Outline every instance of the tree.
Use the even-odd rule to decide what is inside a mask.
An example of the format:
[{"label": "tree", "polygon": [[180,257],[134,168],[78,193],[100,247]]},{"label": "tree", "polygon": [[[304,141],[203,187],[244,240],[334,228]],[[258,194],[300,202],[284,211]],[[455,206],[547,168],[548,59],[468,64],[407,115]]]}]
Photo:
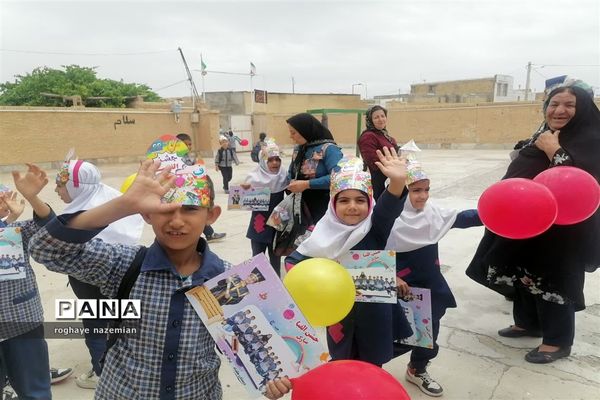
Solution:
[{"label": "tree", "polygon": [[[46,67],[39,67],[24,76],[18,75],[14,83],[6,82],[0,85],[0,105],[27,106],[64,106],[62,96],[70,96],[79,95],[87,106],[108,107],[125,107],[126,101],[137,96],[141,96],[147,101],[157,101],[161,98],[144,84],[126,83],[109,79],[99,79],[94,68],[70,65],[63,66],[64,70],[55,69]],[[46,94],[53,94],[58,96],[50,97]]]}]

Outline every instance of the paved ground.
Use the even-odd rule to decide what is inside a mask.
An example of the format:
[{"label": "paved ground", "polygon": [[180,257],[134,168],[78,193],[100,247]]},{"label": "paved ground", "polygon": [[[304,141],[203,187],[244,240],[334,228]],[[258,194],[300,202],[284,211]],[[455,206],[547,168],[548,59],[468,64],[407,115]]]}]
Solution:
[{"label": "paved ground", "polygon": [[[465,276],[464,271],[482,235],[483,228],[473,228],[466,230],[453,230],[440,242],[440,254],[445,274],[458,302],[458,308],[449,310],[443,320],[439,342],[442,349],[428,370],[445,388],[444,398],[460,400],[465,399],[600,399],[600,274],[587,274],[586,297],[588,308],[576,315],[576,337],[571,358],[545,366],[529,364],[522,359],[526,352],[539,344],[539,339],[508,339],[499,337],[495,331],[510,324],[512,303],[473,282]],[[501,176],[508,162],[508,150],[424,150],[421,157],[423,164],[432,179],[432,200],[449,207],[461,208],[474,208],[482,191]],[[93,390],[79,389],[74,382],[75,376],[90,370],[89,357],[83,340],[51,339],[49,343],[51,365],[61,367],[70,366],[76,370],[71,378],[53,387],[54,398],[60,400],[83,400],[93,398]],[[228,233],[225,240],[210,245],[223,258],[235,263],[251,257],[250,243],[245,235],[250,213],[225,211],[213,227],[218,231]],[[37,265],[36,269],[47,320],[54,320],[54,298],[74,298],[64,276],[47,271],[43,266]],[[105,182],[119,189],[124,178],[137,170],[135,164],[101,165]],[[249,398],[226,364],[222,364],[221,373],[225,399],[233,400]],[[400,379],[414,400],[429,398],[403,379],[409,356],[405,355],[385,365],[385,369]],[[234,172],[234,182],[240,181],[255,164],[251,162],[248,153],[241,156],[242,163]],[[43,198],[59,213],[63,206],[53,190],[55,185],[49,185],[42,193]],[[147,226],[142,240],[145,245],[151,243],[153,237],[151,229]],[[0,173],[0,183],[11,184],[8,173]],[[217,198],[217,204],[226,204],[225,195],[219,191]],[[212,173],[216,185],[220,188],[220,174]],[[355,149],[343,149],[346,154],[353,154]],[[284,158],[284,165],[289,165],[289,158]],[[32,215],[29,208],[25,215]]]}]

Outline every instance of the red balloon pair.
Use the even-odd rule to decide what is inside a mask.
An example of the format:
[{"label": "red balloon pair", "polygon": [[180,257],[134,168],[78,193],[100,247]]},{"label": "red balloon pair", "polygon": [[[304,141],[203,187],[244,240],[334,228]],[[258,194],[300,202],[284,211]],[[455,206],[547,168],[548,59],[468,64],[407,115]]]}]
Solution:
[{"label": "red balloon pair", "polygon": [[298,378],[291,379],[293,385],[292,400],[410,400],[409,396],[401,384],[390,374],[377,366],[361,361],[347,360],[331,361],[313,369]]},{"label": "red balloon pair", "polygon": [[585,171],[578,168],[565,166],[550,168],[537,175],[533,180],[521,178],[512,178],[497,182],[484,191],[479,200],[478,209],[481,220],[489,230],[501,236],[513,239],[522,239],[534,237],[546,231],[552,224],[563,225],[569,225],[581,222],[592,216],[600,204],[600,187],[595,178]]}]

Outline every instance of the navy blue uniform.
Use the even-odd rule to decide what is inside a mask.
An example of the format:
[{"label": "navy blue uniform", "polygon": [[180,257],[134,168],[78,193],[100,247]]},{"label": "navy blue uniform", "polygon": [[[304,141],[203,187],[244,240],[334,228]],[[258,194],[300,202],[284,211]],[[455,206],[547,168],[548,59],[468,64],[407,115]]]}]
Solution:
[{"label": "navy blue uniform", "polygon": [[[436,356],[439,350],[437,343],[440,321],[448,308],[456,308],[457,304],[450,288],[441,272],[439,259],[438,244],[436,243],[408,252],[396,253],[396,266],[397,276],[402,279],[411,287],[427,288],[431,290],[432,321],[434,348],[430,349],[405,345],[395,345],[396,356],[412,350],[411,357],[412,367],[418,370],[424,369],[428,362]],[[483,225],[476,210],[466,210],[459,213],[452,228],[465,228]]]},{"label": "navy blue uniform", "polygon": [[[327,332],[328,347],[333,360],[350,359],[365,361],[380,366],[393,358],[393,341],[412,336],[412,331],[401,307],[397,304],[367,303],[356,302],[347,316],[338,324],[328,327]],[[387,190],[382,193],[372,213],[372,226],[367,235],[351,250],[377,250],[384,249],[393,224],[402,211],[408,191],[404,191],[400,199],[392,195]],[[286,263],[295,264],[305,259],[309,258],[296,251],[286,258]]]}]

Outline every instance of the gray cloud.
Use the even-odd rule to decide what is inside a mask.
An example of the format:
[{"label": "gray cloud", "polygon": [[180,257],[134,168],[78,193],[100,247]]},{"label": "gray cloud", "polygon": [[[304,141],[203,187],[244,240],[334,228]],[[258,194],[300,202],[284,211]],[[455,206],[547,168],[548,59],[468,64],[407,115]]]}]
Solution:
[{"label": "gray cloud", "polygon": [[[74,53],[70,55],[41,54],[0,51],[0,81],[13,80],[14,75],[27,73],[37,66],[75,64],[98,67],[98,76],[147,84],[157,89],[187,78],[176,47],[182,46],[191,69],[200,69],[200,52],[210,71],[248,72],[250,60],[256,65],[259,75],[253,79],[254,86],[272,91],[291,91],[291,76],[295,78],[297,92],[350,92],[352,84],[360,82],[366,85],[370,95],[408,91],[410,84],[419,82],[474,78],[503,74],[514,75],[516,85],[525,86],[525,64],[531,60],[535,65],[532,80],[534,89],[542,90],[544,78],[566,73],[581,77],[596,87],[600,86],[600,7],[595,0],[564,1],[468,0],[440,1],[408,1],[315,2],[307,1],[146,2],[142,1],[0,2],[1,49],[11,50]],[[208,73],[205,79],[206,90],[249,90],[250,77]],[[164,96],[188,95],[190,89],[183,83],[158,92]],[[136,53],[158,50],[169,50],[161,53],[124,56],[112,55],[86,55],[82,53]],[[197,87],[201,87],[200,72],[193,72]],[[541,66],[550,64],[570,65],[565,67]]]}]

